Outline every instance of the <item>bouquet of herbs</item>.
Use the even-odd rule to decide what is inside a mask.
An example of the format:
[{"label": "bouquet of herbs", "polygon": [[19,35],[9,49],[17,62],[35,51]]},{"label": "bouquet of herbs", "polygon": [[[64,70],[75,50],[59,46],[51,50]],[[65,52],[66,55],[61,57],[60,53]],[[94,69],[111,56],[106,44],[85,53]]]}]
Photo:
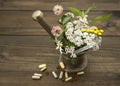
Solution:
[{"label": "bouquet of herbs", "polygon": [[[89,49],[93,49],[94,51],[98,50],[100,45],[101,45],[102,37],[101,37],[104,31],[105,30],[100,29],[96,26],[92,26],[92,23],[96,22],[100,20],[105,20],[107,19],[112,15],[110,14],[103,16],[99,16],[95,18],[91,19],[93,20],[88,20],[88,14],[92,8],[93,7],[89,7],[86,11],[82,11],[72,7],[69,8],[70,12],[68,12],[62,15],[62,16],[58,21],[59,25],[53,26],[53,27],[51,31],[52,34],[54,38],[52,39],[55,41],[56,45],[56,49],[58,49],[62,55],[64,52],[64,54],[69,55],[70,58],[77,58],[77,54],[78,54],[85,51]],[[58,15],[60,15],[62,13],[63,9],[61,5],[56,5],[53,9],[55,14]]]}]

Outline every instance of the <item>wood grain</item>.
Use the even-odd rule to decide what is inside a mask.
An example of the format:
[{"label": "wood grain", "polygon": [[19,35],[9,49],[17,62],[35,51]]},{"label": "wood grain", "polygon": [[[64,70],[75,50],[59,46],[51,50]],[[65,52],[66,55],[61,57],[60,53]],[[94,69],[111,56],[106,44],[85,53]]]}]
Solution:
[{"label": "wood grain", "polygon": [[[49,36],[0,36],[0,46],[7,46],[5,47],[10,46],[19,46],[17,47],[21,46],[26,47],[26,46],[30,47],[34,47],[35,45],[35,47],[44,46],[42,47],[46,46],[51,47],[55,47],[54,42],[53,40],[50,40]],[[120,37],[103,37],[103,40],[101,48],[106,49],[112,50],[117,49],[118,49],[119,52],[120,46]]]},{"label": "wood grain", "polygon": [[[0,0],[0,86],[68,86],[119,86],[120,84],[120,57],[119,59],[120,53],[120,0],[65,0]],[[67,83],[59,80],[54,79],[51,73],[54,69],[58,75],[59,71],[55,68],[58,66],[59,50],[58,52],[55,48],[54,41],[50,40],[48,34],[37,22],[33,21],[31,16],[34,11],[38,9],[42,10],[45,14],[45,18],[52,24],[50,25],[57,25],[57,21],[60,16],[55,16],[52,11],[52,7],[57,4],[61,4],[64,8],[64,12],[68,12],[68,7],[75,7],[79,9],[86,10],[87,7],[92,6],[94,7],[93,11],[89,14],[89,19],[96,17],[94,16],[99,16],[111,13],[113,14],[111,18],[107,21],[104,21],[98,22],[94,25],[98,25],[100,29],[101,28],[105,30],[105,32],[103,36],[103,41],[99,51],[94,52],[90,51],[86,53],[86,57],[88,58],[88,65],[86,69],[84,70],[85,74],[81,76],[79,76],[77,81],[71,81]],[[31,76],[36,72],[40,72],[38,68],[38,65],[46,62],[48,70],[44,72],[42,72],[43,76],[41,80],[32,80]]]},{"label": "wood grain", "polygon": [[74,0],[74,2],[71,0],[1,0],[0,3],[0,10],[34,10],[38,9],[45,10],[52,10],[53,6],[57,4],[62,4],[64,8],[64,9],[68,10],[68,7],[75,7],[83,10],[90,6],[94,6],[95,10],[108,10],[106,11],[111,10],[120,10],[120,1],[118,0]]},{"label": "wood grain", "polygon": [[[0,35],[39,35],[37,36],[44,35],[48,35],[48,34],[37,22],[33,21],[31,16],[33,12],[34,11],[1,11],[0,14]],[[120,14],[119,12],[109,12],[99,11],[101,12],[97,11],[92,11],[94,12],[91,12],[89,16],[90,16],[89,19],[93,18],[97,16],[105,15],[109,13],[112,13],[113,15],[108,21],[104,21],[98,22],[95,24],[93,25],[98,25],[100,29],[101,28],[105,30],[104,36],[105,35],[114,35],[112,36],[116,35],[120,36],[120,29],[119,31],[120,25],[120,18],[118,14]],[[51,25],[55,25],[59,24],[57,22],[59,17],[54,15],[53,12],[45,11],[45,17],[49,22]]]}]

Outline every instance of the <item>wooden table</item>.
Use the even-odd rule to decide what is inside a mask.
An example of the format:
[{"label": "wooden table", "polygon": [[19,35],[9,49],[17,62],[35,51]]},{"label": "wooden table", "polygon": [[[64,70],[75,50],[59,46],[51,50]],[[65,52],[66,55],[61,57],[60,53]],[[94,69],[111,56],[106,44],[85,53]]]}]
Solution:
[{"label": "wooden table", "polygon": [[[120,29],[120,1],[118,0],[75,0],[73,3],[71,0],[1,0],[0,3],[0,86],[67,86],[65,85],[72,86],[120,86],[120,32],[119,27]],[[61,80],[57,80],[52,77],[51,72],[52,70],[56,71],[57,70],[59,54],[56,50],[53,41],[50,40],[48,35],[44,29],[37,23],[32,20],[31,16],[34,11],[34,10],[38,9],[43,10],[44,13],[45,11],[45,15],[49,22],[52,22],[52,26],[57,24],[56,22],[59,17],[54,15],[53,16],[52,7],[56,4],[61,2],[61,3],[64,7],[65,11],[68,11],[67,7],[71,7],[72,6],[83,10],[87,8],[88,6],[92,5],[96,8],[90,13],[91,18],[92,18],[99,15],[103,15],[108,13],[112,13],[113,15],[111,19],[109,21],[105,22],[99,22],[95,24],[99,24],[99,27],[103,28],[105,31],[101,48],[99,51],[95,52],[90,51],[86,55],[88,58],[88,65],[86,69],[84,70],[85,74],[81,76],[79,76],[78,80],[73,82],[62,82]],[[43,63],[46,63],[48,68],[47,71],[43,72],[43,78],[40,80],[32,80],[31,76],[36,72],[39,72],[38,65]]]}]

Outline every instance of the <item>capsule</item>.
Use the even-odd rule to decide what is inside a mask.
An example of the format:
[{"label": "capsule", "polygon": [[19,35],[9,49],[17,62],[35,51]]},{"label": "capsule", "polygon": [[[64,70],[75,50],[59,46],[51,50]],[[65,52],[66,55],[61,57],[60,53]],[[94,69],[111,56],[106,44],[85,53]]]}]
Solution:
[{"label": "capsule", "polygon": [[72,79],[72,77],[69,77],[65,79],[66,82]]},{"label": "capsule", "polygon": [[53,74],[54,78],[57,78],[58,77],[56,73],[53,71],[52,72],[52,76]]},{"label": "capsule", "polygon": [[46,64],[43,64],[39,65],[39,69],[40,68],[46,67]]},{"label": "capsule", "polygon": [[34,73],[34,76],[37,76],[42,77],[42,74],[36,73]]},{"label": "capsule", "polygon": [[68,72],[65,72],[65,78],[68,78]]},{"label": "capsule", "polygon": [[77,75],[81,75],[85,73],[82,71],[80,72],[78,72]]},{"label": "capsule", "polygon": [[33,74],[32,79],[36,79],[36,80],[40,79],[40,76],[36,76],[34,75]]},{"label": "capsule", "polygon": [[59,77],[59,79],[62,79],[63,77],[63,71],[61,71]]},{"label": "capsule", "polygon": [[63,62],[59,62],[60,67],[63,69],[65,68],[65,66]]},{"label": "capsule", "polygon": [[47,69],[46,65],[45,67],[41,68],[40,70],[41,72]]}]

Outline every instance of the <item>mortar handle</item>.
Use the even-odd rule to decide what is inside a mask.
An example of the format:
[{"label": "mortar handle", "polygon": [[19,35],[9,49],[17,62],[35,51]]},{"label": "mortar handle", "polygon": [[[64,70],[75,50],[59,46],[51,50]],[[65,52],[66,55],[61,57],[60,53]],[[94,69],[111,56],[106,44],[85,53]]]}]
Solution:
[{"label": "mortar handle", "polygon": [[51,25],[51,23],[50,25],[44,17],[44,13],[42,11],[38,10],[34,12],[33,12],[32,16],[33,20],[37,21],[49,34],[50,36],[54,36],[51,34],[51,27],[52,29]]}]

